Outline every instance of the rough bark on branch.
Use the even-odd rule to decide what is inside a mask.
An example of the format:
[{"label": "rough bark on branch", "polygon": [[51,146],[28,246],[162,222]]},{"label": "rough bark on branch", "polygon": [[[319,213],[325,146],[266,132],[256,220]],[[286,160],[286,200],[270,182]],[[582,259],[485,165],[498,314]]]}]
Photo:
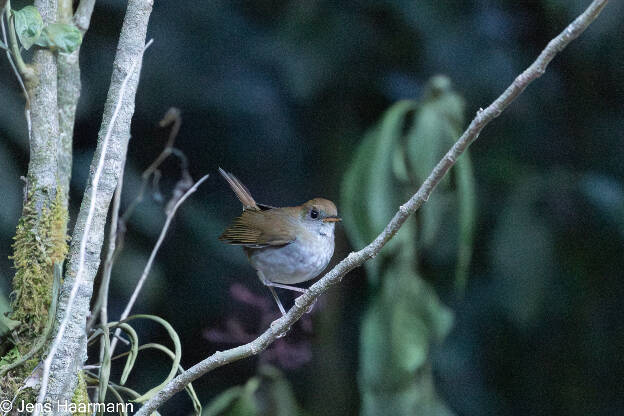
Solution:
[{"label": "rough bark on branch", "polygon": [[225,351],[219,351],[193,366],[175,378],[153,397],[137,412],[135,416],[145,416],[149,415],[188,384],[210,371],[227,364],[259,353],[265,349],[274,341],[288,332],[293,324],[302,316],[321,294],[340,282],[347,273],[375,256],[396,233],[409,217],[425,203],[433,190],[471,143],[475,141],[484,127],[495,118],[499,116],[528,85],[543,74],[547,66],[557,53],[563,50],[569,43],[580,35],[597,17],[609,0],[594,0],[587,9],[556,37],[552,39],[531,66],[518,76],[506,90],[489,106],[484,110],[480,110],[467,128],[454,145],[438,163],[418,190],[397,212],[385,228],[374,241],[360,251],[351,253],[318,281],[310,287],[308,291],[295,300],[295,306],[284,316],[272,323],[269,329],[251,342]]},{"label": "rough bark on branch", "polygon": [[[99,267],[101,250],[108,207],[116,186],[123,160],[125,159],[130,132],[131,119],[134,112],[135,97],[139,79],[140,63],[127,83],[125,93],[122,98],[121,106],[105,150],[102,145],[117,103],[123,81],[132,70],[134,63],[142,58],[148,22],[151,13],[153,2],[149,0],[129,0],[114,61],[112,76],[98,139],[98,144],[91,167],[91,172],[74,230],[68,265],[61,293],[57,315],[57,323],[62,323],[67,313],[69,316],[62,343],[51,361],[49,382],[44,400],[55,403],[70,401],[76,384],[76,375],[86,358],[86,341],[85,328],[93,287],[93,280]],[[92,223],[88,234],[84,235],[86,221],[91,203],[93,177],[99,158],[105,152],[104,167],[98,185]],[[69,304],[69,295],[75,283],[80,255],[79,251],[83,237],[87,239],[82,278],[73,304]]]},{"label": "rough bark on branch", "polygon": [[[30,158],[28,170],[29,187],[31,187],[36,208],[38,212],[51,205],[56,197],[58,166],[57,153],[59,147],[57,89],[57,65],[54,53],[46,49],[39,49],[34,52],[32,65],[35,71],[35,79],[26,80],[27,92],[30,100],[32,123],[30,138]],[[56,18],[56,0],[36,0],[35,4],[45,23],[55,22]]]},{"label": "rough bark on branch", "polygon": [[[57,57],[58,103],[59,134],[58,163],[59,189],[62,195],[60,199],[67,208],[72,165],[72,149],[76,110],[81,88],[79,60],[80,46],[72,53],[59,52]],[[58,0],[58,21],[62,23],[71,24],[74,19],[72,0]],[[93,8],[91,7],[84,12],[83,18],[88,26]]]}]

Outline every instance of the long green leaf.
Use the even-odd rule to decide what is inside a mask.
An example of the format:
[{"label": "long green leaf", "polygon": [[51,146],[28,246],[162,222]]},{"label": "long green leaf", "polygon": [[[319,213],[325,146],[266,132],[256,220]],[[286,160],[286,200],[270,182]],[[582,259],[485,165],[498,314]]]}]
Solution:
[{"label": "long green leaf", "polygon": [[[114,387],[110,385],[108,387],[117,400],[118,404],[119,403],[125,404],[126,403],[115,387]],[[127,416],[127,412],[125,412],[125,406],[119,406],[119,414],[122,416]]]},{"label": "long green leaf", "polygon": [[126,363],[120,379],[120,384],[124,386],[137,358],[139,342],[137,333],[131,326],[125,323],[114,323],[109,325],[109,330],[117,327],[121,329],[129,335],[130,341],[130,349]]},{"label": "long green leaf", "polygon": [[[384,115],[380,123],[366,134],[345,175],[342,188],[341,204],[346,231],[354,246],[361,247],[375,237],[392,217],[402,200],[403,196],[396,177],[397,171],[395,160],[404,140],[404,125],[410,113],[416,110],[418,106],[414,101],[401,101],[392,106]],[[370,282],[374,283],[378,282],[379,268],[384,261],[380,258],[367,262],[365,266],[368,272]],[[382,256],[390,255],[401,243],[396,239],[392,239],[385,248]]]},{"label": "long green leaf", "polygon": [[142,403],[149,399],[164,387],[168,382],[174,378],[181,360],[181,344],[178,335],[171,325],[165,320],[157,316],[144,314],[137,314],[129,317],[122,322],[128,322],[137,319],[146,319],[154,321],[158,323],[164,327],[169,335],[174,345],[174,357],[171,369],[166,379],[159,385],[151,389],[147,392],[134,400],[135,402]]},{"label": "long green leaf", "polygon": [[469,154],[464,154],[457,162],[455,168],[458,205],[458,219],[459,235],[457,259],[455,275],[455,286],[456,292],[460,297],[463,295],[466,284],[473,249],[473,245],[476,216],[476,187],[472,167],[472,163]]},{"label": "long green leaf", "polygon": [[[410,171],[414,184],[422,183],[450,146],[452,146],[460,134],[463,123],[464,101],[453,89],[449,79],[443,76],[435,76],[428,82],[424,98],[416,114],[406,142],[406,153]],[[448,174],[431,195],[427,203],[419,211],[419,248],[440,249],[440,240],[442,227],[449,222],[447,217],[458,211],[454,203],[456,199],[451,184],[451,178]],[[457,175],[456,169],[453,174]]]},{"label": "long green leaf", "polygon": [[[201,401],[200,403],[193,386],[191,382],[184,387],[192,401],[195,415],[200,415],[202,411]],[[163,352],[170,357],[169,358],[173,360],[175,358],[175,354],[168,348],[160,344],[154,343],[142,344],[138,349],[139,351],[147,349],[155,349]],[[129,355],[130,352],[125,352],[112,357],[113,361],[119,358]],[[178,373],[182,373],[186,370],[180,365],[178,367]],[[137,397],[139,396],[137,393]]]},{"label": "long green leaf", "polygon": [[[106,395],[109,383],[111,366],[110,341],[108,328],[104,328],[101,338],[104,346],[103,353],[103,357],[100,369],[99,375],[98,398],[98,403],[105,403]],[[98,412],[98,414],[102,414],[102,412]]]}]

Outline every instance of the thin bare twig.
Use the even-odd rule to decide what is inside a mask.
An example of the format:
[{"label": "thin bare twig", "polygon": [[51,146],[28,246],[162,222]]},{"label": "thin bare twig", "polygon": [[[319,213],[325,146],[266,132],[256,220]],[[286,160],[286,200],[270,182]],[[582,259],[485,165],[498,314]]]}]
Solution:
[{"label": "thin bare twig", "polygon": [[[27,122],[28,136],[30,141],[32,126],[30,111],[30,98],[26,88],[22,77],[13,60],[10,49],[6,49],[6,55],[12,69],[15,74],[19,84],[25,97],[26,102],[25,111],[25,117]],[[0,13],[0,24],[2,32],[3,40],[4,44],[8,46],[7,39],[6,30],[4,20],[4,13]],[[9,7],[6,4],[5,7]]]},{"label": "thin bare twig", "polygon": [[307,292],[295,300],[295,306],[284,316],[273,322],[267,330],[256,339],[246,344],[228,350],[217,352],[192,367],[172,380],[137,412],[136,416],[148,416],[175,394],[180,391],[189,383],[212,370],[230,363],[259,353],[274,341],[288,332],[290,328],[323,293],[336,284],[350,271],[376,256],[383,247],[398,231],[405,221],[425,203],[433,190],[472,142],[476,140],[483,128],[502,113],[517,96],[534,80],[541,76],[552,59],[574,39],[578,37],[597,17],[609,0],[594,0],[587,9],[556,37],[552,39],[531,66],[518,76],[506,90],[488,108],[479,111],[468,127],[453,146],[437,164],[418,190],[398,211],[383,231],[367,246],[360,251],[351,253],[318,281],[309,288]]},{"label": "thin bare twig", "polygon": [[35,77],[35,73],[34,69],[25,63],[21,55],[15,29],[13,17],[11,13],[11,5],[10,0],[7,0],[5,7],[5,14],[8,26],[9,38],[9,43],[6,44],[10,49],[12,53],[15,60],[16,65],[22,75],[28,80],[29,80]]},{"label": "thin bare twig", "polygon": [[[20,73],[15,64],[11,52],[10,46],[6,51],[7,58],[16,76],[24,94],[29,106],[29,97],[22,78]],[[8,14],[3,12],[1,17],[0,15],[0,21],[3,38],[4,45],[9,45],[7,38],[6,27],[5,28],[4,17]]]},{"label": "thin bare twig", "polygon": [[119,207],[123,184],[123,177],[125,165],[125,159],[122,163],[120,177],[114,196],[108,242],[108,248],[102,275],[102,281],[96,302],[92,310],[87,326],[87,333],[94,327],[101,312],[103,318],[99,321],[104,326],[107,322],[107,313],[109,285],[113,265],[123,248],[126,224],[135,209],[143,199],[149,177],[154,175],[155,179],[160,165],[172,154],[176,155],[182,162],[182,175],[183,179],[189,178],[187,158],[179,151],[173,147],[182,122],[179,108],[170,107],[159,124],[160,127],[166,127],[172,124],[165,147],[157,157],[142,174],[142,183],[139,192],[124,213],[120,216]]},{"label": "thin bare twig", "polygon": [[[205,175],[196,182],[191,188],[187,190],[181,198],[179,198],[171,210],[167,212],[167,217],[158,239],[152,251],[141,276],[136,286],[126,307],[120,317],[119,321],[125,320],[129,315],[131,310],[134,305],[151,269],[155,258],[163,242],[172,220],[181,204],[193,193],[195,192],[201,183],[205,181],[210,175]],[[110,348],[110,354],[112,355],[118,340],[115,338],[112,342]],[[120,329],[117,329],[115,333],[116,335],[120,333]]]},{"label": "thin bare twig", "polygon": [[[83,280],[83,276],[87,241],[96,206],[98,185],[103,170],[108,141],[110,140],[115,122],[122,104],[126,87],[136,68],[141,60],[142,54],[132,65],[131,69],[123,80],[119,93],[118,101],[112,116],[105,136],[103,140],[102,152],[101,152],[96,171],[93,177],[90,199],[90,205],[84,228],[84,234],[81,241],[79,261],[75,279],[69,297],[64,317],[60,325],[56,336],[44,361],[43,372],[40,389],[37,400],[37,404],[42,404],[47,392],[47,387],[49,379],[51,364],[63,338],[64,333],[69,321],[72,311],[73,304]],[[33,413],[33,416],[38,416],[43,406],[38,405]],[[143,53],[152,44],[153,40],[151,40],[144,46]]]},{"label": "thin bare twig", "polygon": [[120,219],[120,227],[125,229],[125,225],[137,206],[142,202],[148,183],[149,178],[154,174],[154,183],[158,183],[158,169],[163,162],[172,154],[180,159],[183,179],[188,177],[188,163],[185,155],[177,149],[173,148],[181,123],[181,117],[179,109],[172,107],[167,112],[163,118],[159,123],[160,128],[173,124],[169,134],[167,142],[163,150],[142,174],[142,182],[141,187],[135,199],[130,204]]},{"label": "thin bare twig", "polygon": [[[174,151],[173,146],[181,125],[180,109],[171,107],[159,123],[159,127],[166,127],[172,124],[165,147],[152,164],[142,173],[142,184],[138,194],[120,218],[120,205],[123,186],[123,179],[125,164],[125,159],[122,163],[119,180],[115,191],[111,215],[111,221],[108,240],[108,248],[102,274],[102,281],[96,303],[92,309],[92,313],[87,324],[87,334],[93,328],[99,317],[101,326],[105,328],[108,321],[108,299],[111,275],[113,266],[123,247],[125,232],[125,223],[143,198],[149,177],[157,173],[160,166]],[[116,347],[118,340],[127,343],[121,336],[121,330],[117,329],[110,347],[112,353]],[[183,178],[188,177],[186,158],[182,157]],[[101,342],[99,362],[104,359],[105,345]],[[109,337],[108,332],[104,336]],[[148,267],[152,267],[148,262]]]}]

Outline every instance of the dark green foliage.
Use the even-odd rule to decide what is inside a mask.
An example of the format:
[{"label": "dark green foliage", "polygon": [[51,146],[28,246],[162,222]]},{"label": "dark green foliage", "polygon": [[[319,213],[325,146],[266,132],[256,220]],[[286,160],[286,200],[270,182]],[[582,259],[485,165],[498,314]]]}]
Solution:
[{"label": "dark green foliage", "polygon": [[297,403],[290,385],[281,372],[274,367],[266,365],[259,368],[258,375],[252,378],[243,386],[235,386],[221,393],[208,404],[203,411],[202,416],[288,416],[295,415],[302,416],[306,414]]},{"label": "dark green foliage", "polygon": [[[450,414],[434,393],[429,365],[429,346],[444,339],[452,324],[452,314],[439,300],[433,288],[423,280],[419,271],[418,253],[424,249],[437,250],[437,245],[448,246],[448,239],[458,240],[457,280],[463,289],[471,249],[474,219],[473,180],[468,157],[460,159],[452,175],[445,178],[418,213],[418,226],[412,218],[375,259],[365,264],[373,289],[372,300],[363,318],[360,340],[360,369],[359,380],[363,415],[391,414],[395,415],[432,414]],[[386,112],[380,123],[365,137],[345,175],[341,203],[346,230],[355,247],[360,248],[375,238],[393,216],[399,206],[411,196],[459,135],[463,120],[463,100],[452,90],[449,78],[438,76],[429,81],[425,96],[421,102],[401,101]]]}]

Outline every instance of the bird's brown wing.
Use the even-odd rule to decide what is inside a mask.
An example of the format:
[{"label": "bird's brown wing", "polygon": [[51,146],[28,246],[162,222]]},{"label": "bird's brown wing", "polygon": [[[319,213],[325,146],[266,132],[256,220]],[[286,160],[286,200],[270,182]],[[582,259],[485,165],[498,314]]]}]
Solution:
[{"label": "bird's brown wing", "polygon": [[268,246],[274,246],[285,245],[293,242],[296,237],[296,228],[286,222],[284,215],[280,215],[280,211],[284,208],[277,208],[266,211],[245,210],[241,215],[235,219],[219,238],[220,240],[229,244],[238,245],[254,248],[260,248]]}]

